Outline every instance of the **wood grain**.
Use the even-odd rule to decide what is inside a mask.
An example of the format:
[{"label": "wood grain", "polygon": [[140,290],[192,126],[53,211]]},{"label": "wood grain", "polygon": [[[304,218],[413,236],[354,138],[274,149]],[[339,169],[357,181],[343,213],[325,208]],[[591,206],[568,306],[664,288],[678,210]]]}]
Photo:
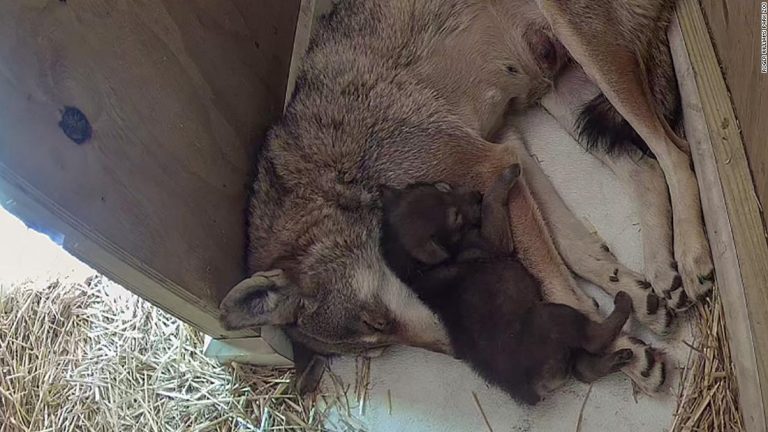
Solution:
[{"label": "wood grain", "polygon": [[[46,214],[36,215],[38,227],[46,231],[61,221],[90,247],[84,250],[80,241],[64,241],[65,248],[134,291],[218,337],[240,335],[223,331],[215,321],[219,299],[244,275],[245,207],[257,143],[282,110],[299,0],[195,0],[16,0],[0,2],[0,137],[0,175],[9,195],[27,194]],[[78,107],[88,118],[93,128],[93,138],[78,146],[57,126],[64,106]],[[181,312],[190,307],[208,318]]]},{"label": "wood grain", "polygon": [[[680,0],[677,14],[692,73],[680,79],[687,117],[701,116],[706,124],[695,129],[687,128],[687,132],[691,132],[691,146],[702,195],[704,214],[715,263],[718,286],[722,294],[728,332],[740,389],[740,405],[749,431],[765,431],[768,417],[768,289],[768,245],[764,233],[758,200],[753,185],[744,144],[737,126],[736,118],[698,0]],[[699,103],[692,98],[691,81],[694,77]],[[676,62],[680,57],[677,49]]]},{"label": "wood grain", "polygon": [[[763,207],[768,203],[768,74],[760,73],[760,0],[701,0],[705,15],[727,83],[741,130],[756,190]],[[768,225],[768,218],[763,211],[763,220]]]}]

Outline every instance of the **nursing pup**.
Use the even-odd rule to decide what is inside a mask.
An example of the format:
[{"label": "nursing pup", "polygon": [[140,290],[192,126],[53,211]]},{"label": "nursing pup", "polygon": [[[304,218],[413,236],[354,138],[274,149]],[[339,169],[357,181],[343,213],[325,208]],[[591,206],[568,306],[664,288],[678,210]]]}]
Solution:
[{"label": "nursing pup", "polygon": [[382,193],[383,211],[381,247],[385,259],[393,270],[440,318],[447,329],[455,355],[466,361],[484,378],[525,403],[536,404],[545,392],[557,386],[571,373],[578,379],[589,382],[616,371],[631,361],[634,353],[628,348],[605,353],[631,314],[632,301],[626,293],[620,292],[615,298],[615,309],[603,322],[597,323],[570,306],[544,302],[538,282],[511,253],[511,239],[506,208],[507,193],[521,170],[517,165],[505,171],[481,200],[479,194],[458,192],[443,184],[414,184],[401,189],[384,188]]}]

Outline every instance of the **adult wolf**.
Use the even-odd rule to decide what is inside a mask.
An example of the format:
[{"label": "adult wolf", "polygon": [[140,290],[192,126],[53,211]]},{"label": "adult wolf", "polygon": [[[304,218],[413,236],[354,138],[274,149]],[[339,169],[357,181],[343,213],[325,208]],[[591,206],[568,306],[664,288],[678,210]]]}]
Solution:
[{"label": "adult wolf", "polygon": [[[669,330],[676,308],[683,308],[711,288],[712,265],[701,219],[698,191],[683,141],[673,136],[667,123],[674,123],[680,105],[665,33],[674,4],[672,0],[599,1],[595,0],[375,0],[341,2],[321,23],[310,44],[293,96],[282,120],[274,126],[260,152],[250,214],[249,271],[256,274],[233,289],[222,302],[222,322],[233,329],[268,324],[281,325],[292,338],[321,353],[345,353],[399,342],[447,352],[448,340],[440,321],[387,269],[378,247],[381,216],[379,186],[443,181],[483,192],[507,166],[518,162],[522,144],[514,133],[508,133],[499,145],[489,141],[507,111],[525,109],[545,96],[570,58],[577,61],[602,90],[581,112],[578,123],[583,140],[629,179],[640,203],[646,262],[644,276],[621,266],[599,239],[578,222],[553,192],[540,196],[540,209],[529,193],[554,190],[534,166],[510,192],[510,217],[514,243],[522,262],[541,282],[546,300],[570,305],[590,316],[598,315],[592,301],[577,288],[569,269],[612,293],[624,291],[632,295],[636,317],[659,334]],[[632,348],[634,360],[623,369],[645,392],[654,393],[665,381],[665,361],[642,342],[624,335],[615,342],[615,349]],[[643,150],[654,156],[630,171],[624,161]]]}]

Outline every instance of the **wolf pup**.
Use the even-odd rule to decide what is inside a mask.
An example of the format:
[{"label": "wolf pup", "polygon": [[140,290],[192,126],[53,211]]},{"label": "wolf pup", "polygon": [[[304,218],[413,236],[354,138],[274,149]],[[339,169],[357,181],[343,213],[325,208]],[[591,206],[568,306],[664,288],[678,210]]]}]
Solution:
[{"label": "wolf pup", "polygon": [[414,184],[402,189],[384,188],[381,195],[384,207],[381,244],[384,257],[391,269],[444,321],[455,355],[465,360],[484,378],[525,403],[536,404],[543,393],[557,386],[571,373],[579,380],[590,382],[618,370],[630,362],[634,353],[628,348],[605,353],[631,314],[632,302],[628,294],[621,292],[615,297],[615,310],[601,323],[594,322],[573,307],[543,301],[539,284],[510,252],[511,241],[506,208],[507,193],[519,174],[519,166],[514,166],[503,173],[481,201],[479,194],[453,191],[445,184]]}]

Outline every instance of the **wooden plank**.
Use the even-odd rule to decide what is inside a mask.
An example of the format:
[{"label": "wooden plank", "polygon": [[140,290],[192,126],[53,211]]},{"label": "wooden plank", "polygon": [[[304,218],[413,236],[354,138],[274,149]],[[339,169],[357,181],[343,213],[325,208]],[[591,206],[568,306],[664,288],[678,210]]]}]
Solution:
[{"label": "wooden plank", "polygon": [[315,18],[315,11],[317,0],[300,0],[300,7],[296,25],[288,79],[287,81],[284,108],[287,107],[295,87],[295,83],[301,68],[302,61],[308,46]]},{"label": "wooden plank", "polygon": [[284,367],[293,366],[293,362],[288,358],[275,352],[270,345],[266,343],[264,339],[256,337],[248,337],[244,338],[216,339],[206,338],[204,349],[204,355],[220,363],[225,364],[233,362],[244,364]]},{"label": "wooden plank", "polygon": [[[761,1],[749,0],[702,0],[702,5],[730,92],[737,117],[741,128],[750,167],[758,196],[764,209],[768,199],[768,114],[768,75],[761,73],[761,21]],[[768,216],[764,213],[763,219],[768,225]]]},{"label": "wooden plank", "polygon": [[[754,371],[758,369],[745,295],[734,244],[733,234],[708,128],[703,112],[693,71],[678,23],[674,22],[671,27],[669,37],[682,98],[686,136],[691,146],[692,155],[700,187],[708,235],[717,272],[717,281],[723,301],[730,348],[732,352],[740,395],[739,403],[743,412],[762,412],[762,399],[759,379],[754,379]],[[747,423],[749,431],[760,431],[764,425],[764,418],[760,416],[751,416]]]},{"label": "wooden plank", "polygon": [[329,12],[335,4],[334,0],[300,0],[300,8],[297,21],[288,81],[286,88],[285,107],[289,103],[295,86],[295,82],[300,71],[303,59],[309,44],[314,25],[322,15]]},{"label": "wooden plank", "polygon": [[[686,75],[683,67],[678,64],[686,117],[687,129],[702,196],[705,220],[715,262],[718,286],[722,293],[730,344],[733,354],[740,391],[740,404],[748,431],[765,431],[768,417],[768,316],[768,243],[765,236],[758,202],[749,169],[746,152],[737,126],[736,119],[700,7],[697,0],[680,0],[677,14],[686,49],[675,48],[674,37],[670,38],[676,59],[680,60],[680,53],[687,51],[691,72]],[[691,121],[698,115],[704,119],[705,126],[691,127]],[[699,101],[690,97],[698,93]],[[693,89],[691,78],[696,78]]]},{"label": "wooden plank", "polygon": [[46,198],[39,195],[24,183],[9,183],[6,168],[0,164],[0,202],[9,211],[24,221],[30,227],[43,230],[75,257],[89,264],[95,270],[125,287],[135,286],[132,291],[159,307],[174,314],[181,319],[212,334],[224,334],[232,336],[258,335],[258,332],[227,332],[220,327],[217,317],[199,306],[196,299],[190,296],[181,288],[136,264],[122,259],[119,252],[109,248],[108,243],[103,239],[94,240],[91,236],[85,235],[76,220],[67,220],[67,215],[53,212],[38,202],[46,202]]},{"label": "wooden plank", "polygon": [[[5,194],[17,200],[20,193],[30,197],[38,210],[16,210],[42,228],[56,230],[76,239],[63,242],[66,249],[133,291],[217,337],[243,335],[226,332],[215,323],[218,303],[228,289],[244,276],[245,209],[257,142],[282,110],[299,1],[273,0],[132,0],[19,0],[0,2],[0,136],[0,175]],[[81,109],[92,126],[92,138],[78,145],[58,126],[66,106]]]}]

